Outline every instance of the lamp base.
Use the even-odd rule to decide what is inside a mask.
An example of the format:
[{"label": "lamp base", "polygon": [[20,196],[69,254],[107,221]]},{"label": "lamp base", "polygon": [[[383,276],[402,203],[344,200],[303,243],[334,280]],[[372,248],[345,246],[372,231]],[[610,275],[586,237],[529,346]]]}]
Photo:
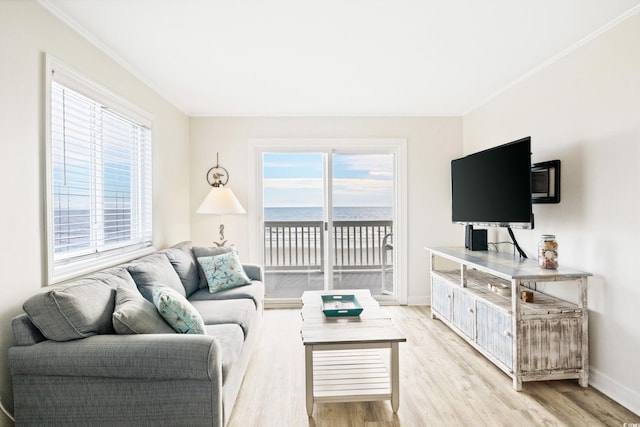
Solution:
[{"label": "lamp base", "polygon": [[224,224],[220,224],[219,229],[220,238],[220,242],[213,242],[216,247],[225,247],[225,246],[227,242],[224,237]]}]

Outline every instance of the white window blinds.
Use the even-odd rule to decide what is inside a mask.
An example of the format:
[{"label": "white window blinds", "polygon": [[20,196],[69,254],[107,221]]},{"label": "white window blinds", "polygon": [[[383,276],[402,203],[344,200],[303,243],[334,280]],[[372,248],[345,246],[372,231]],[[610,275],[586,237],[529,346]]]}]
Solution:
[{"label": "white window blinds", "polygon": [[50,269],[50,281],[55,282],[57,277],[63,277],[77,271],[100,267],[109,260],[151,245],[152,241],[152,196],[151,127],[114,108],[101,100],[110,98],[108,93],[96,93],[96,86],[82,90],[87,83],[74,85],[68,74],[60,73],[60,79],[54,68],[50,86],[50,119],[48,197]]}]

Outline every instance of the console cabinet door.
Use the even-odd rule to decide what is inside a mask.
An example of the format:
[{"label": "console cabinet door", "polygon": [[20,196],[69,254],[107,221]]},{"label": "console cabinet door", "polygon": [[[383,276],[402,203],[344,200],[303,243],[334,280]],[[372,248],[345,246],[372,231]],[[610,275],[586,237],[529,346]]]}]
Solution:
[{"label": "console cabinet door", "polygon": [[571,369],[579,369],[583,366],[582,355],[582,338],[583,334],[581,313],[565,313],[554,317],[533,319],[523,319],[519,324],[519,332],[522,339],[521,353],[519,358],[522,372],[535,372]]},{"label": "console cabinet door", "polygon": [[435,310],[440,316],[448,321],[451,321],[452,299],[452,285],[445,280],[437,276],[433,275],[432,278],[432,310]]},{"label": "console cabinet door", "polygon": [[475,340],[475,303],[476,305],[475,299],[462,289],[458,288],[453,288],[453,324],[468,337],[473,340]]},{"label": "console cabinet door", "polygon": [[477,303],[477,343],[512,370],[512,359],[513,349],[512,326],[510,316],[495,309],[479,301]]}]

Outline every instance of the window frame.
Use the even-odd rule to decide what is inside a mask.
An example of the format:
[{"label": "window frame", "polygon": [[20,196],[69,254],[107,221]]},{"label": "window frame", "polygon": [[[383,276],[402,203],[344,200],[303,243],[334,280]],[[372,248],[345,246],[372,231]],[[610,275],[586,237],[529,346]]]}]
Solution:
[{"label": "window frame", "polygon": [[[153,223],[153,119],[152,115],[96,83],[50,55],[45,53],[45,78],[44,111],[45,133],[44,131],[45,173],[44,180],[45,188],[44,203],[45,207],[44,218],[45,226],[47,285],[51,285],[130,260],[153,251],[154,230]],[[148,179],[148,212],[143,223],[148,231],[140,241],[122,246],[92,250],[85,254],[69,257],[62,263],[58,263],[54,247],[55,234],[54,219],[55,211],[53,165],[52,110],[52,93],[54,81],[129,120],[148,129],[150,138],[147,156],[148,167],[143,176]],[[100,206],[90,210],[92,215],[104,208]]]}]

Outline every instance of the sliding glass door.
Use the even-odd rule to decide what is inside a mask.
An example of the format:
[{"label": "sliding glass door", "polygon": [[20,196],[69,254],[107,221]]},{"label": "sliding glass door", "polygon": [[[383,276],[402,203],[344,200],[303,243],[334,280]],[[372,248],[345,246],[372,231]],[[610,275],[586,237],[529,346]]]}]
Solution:
[{"label": "sliding glass door", "polygon": [[293,150],[289,147],[277,150],[267,147],[261,153],[261,184],[263,245],[262,250],[267,298],[273,300],[299,299],[305,290],[358,289],[369,289],[374,296],[396,296],[394,260],[394,244],[395,188],[394,184],[396,153],[322,147]]},{"label": "sliding glass door", "polygon": [[331,207],[332,217],[329,236],[333,269],[333,280],[331,284],[333,289],[369,289],[373,295],[390,295],[394,294],[393,267],[393,195],[394,154],[334,152],[331,156]]},{"label": "sliding glass door", "polygon": [[327,272],[325,223],[327,217],[326,202],[326,154],[319,152],[264,152],[262,159],[263,207],[262,205],[264,238],[263,264],[265,268],[265,281],[267,298],[276,299],[299,298],[304,290],[321,290],[326,288],[325,272]]}]

